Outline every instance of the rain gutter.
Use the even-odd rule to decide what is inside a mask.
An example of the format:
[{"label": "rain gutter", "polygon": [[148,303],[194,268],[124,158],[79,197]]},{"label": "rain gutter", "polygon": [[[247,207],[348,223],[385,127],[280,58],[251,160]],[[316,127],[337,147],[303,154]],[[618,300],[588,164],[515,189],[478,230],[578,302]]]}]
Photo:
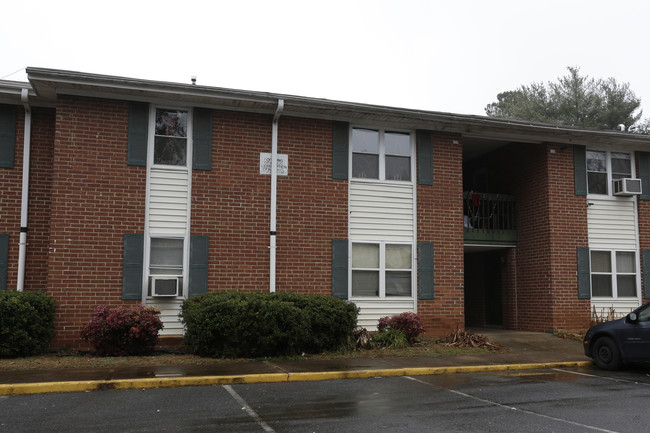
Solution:
[{"label": "rain gutter", "polygon": [[284,100],[280,98],[273,118],[272,129],[272,141],[271,164],[271,189],[270,222],[270,292],[276,292],[276,245],[277,199],[277,166],[278,144],[278,121],[284,107]]}]

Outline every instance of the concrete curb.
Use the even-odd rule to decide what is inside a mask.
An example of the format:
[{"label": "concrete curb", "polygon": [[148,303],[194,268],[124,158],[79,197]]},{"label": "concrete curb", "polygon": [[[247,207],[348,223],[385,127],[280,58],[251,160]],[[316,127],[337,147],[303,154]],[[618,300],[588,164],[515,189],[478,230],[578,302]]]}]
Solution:
[{"label": "concrete curb", "polygon": [[466,366],[432,367],[339,371],[283,373],[211,376],[151,378],[78,381],[0,384],[0,396],[11,396],[33,394],[64,392],[79,392],[114,389],[118,390],[194,386],[289,382],[306,381],[316,381],[346,379],[355,379],[379,377],[414,376],[505,371],[557,368],[583,367],[592,365],[591,361],[560,362]]}]

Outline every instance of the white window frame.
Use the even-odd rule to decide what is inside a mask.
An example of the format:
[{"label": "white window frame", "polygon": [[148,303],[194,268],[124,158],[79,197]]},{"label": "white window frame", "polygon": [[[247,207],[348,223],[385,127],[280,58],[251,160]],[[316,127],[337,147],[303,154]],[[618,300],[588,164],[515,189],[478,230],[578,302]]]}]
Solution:
[{"label": "white window frame", "polygon": [[[590,286],[592,294],[592,299],[601,300],[621,299],[624,300],[638,299],[640,290],[639,257],[637,251],[622,249],[618,250],[594,248],[590,250],[589,258],[590,262]],[[593,281],[592,277],[595,275],[609,275],[612,289],[612,296],[593,296]],[[635,296],[618,296],[617,277],[619,275],[633,275],[634,277],[636,292]],[[605,252],[609,253],[609,257],[611,272],[596,272],[593,270],[592,259],[592,252]],[[616,256],[617,253],[630,253],[634,255],[635,273],[618,272]]]},{"label": "white window frame", "polygon": [[[187,275],[189,258],[188,239],[183,236],[159,235],[153,234],[149,234],[146,238],[145,246],[146,250],[146,261],[146,270],[145,274],[147,275],[145,291],[146,291],[146,298],[151,299],[155,298],[151,292],[151,281],[152,277],[164,276],[177,277],[181,278],[180,295],[175,298],[178,299],[188,298],[186,292],[188,288],[188,281],[189,275]],[[151,274],[151,239],[179,239],[183,240],[183,255],[180,275],[172,274]]]},{"label": "white window frame", "polygon": [[586,160],[587,187],[589,196],[596,198],[604,198],[609,197],[614,198],[613,191],[613,177],[611,159],[611,153],[624,153],[630,155],[630,170],[631,168],[630,178],[636,178],[635,155],[632,151],[613,149],[591,148],[587,148],[586,152],[600,152],[606,154],[606,170],[607,178],[606,182],[607,190],[607,194],[600,194],[589,192],[589,173],[588,164]]},{"label": "white window frame", "polygon": [[[406,300],[413,300],[415,291],[416,283],[415,279],[417,274],[413,271],[416,269],[416,254],[414,242],[392,241],[385,241],[349,240],[349,255],[348,278],[349,284],[348,295],[348,299],[355,300],[383,300],[387,299]],[[379,271],[379,296],[354,296],[352,292],[352,274],[354,270],[363,271]],[[379,245],[379,268],[352,268],[353,244],[366,244]],[[407,245],[411,247],[411,269],[393,269],[387,270],[385,261],[386,257],[386,245]],[[411,272],[411,292],[409,296],[404,296],[386,295],[386,273],[391,271],[396,272]]]},{"label": "white window frame", "polygon": [[[416,175],[415,158],[415,135],[413,131],[396,128],[387,128],[364,125],[351,125],[349,131],[349,178],[356,181],[379,182],[386,182],[413,183]],[[358,152],[354,152],[353,133],[355,129],[378,131],[379,135],[379,151],[378,156],[379,164],[378,171],[378,179],[368,178],[353,177],[354,154]],[[386,154],[385,133],[395,133],[409,135],[410,153],[409,157],[410,173],[410,180],[402,180],[386,179]]]},{"label": "white window frame", "polygon": [[[193,111],[191,108],[168,105],[152,105],[152,109],[150,111],[149,128],[148,159],[148,166],[158,168],[174,170],[189,170],[192,165],[192,158],[193,116]],[[155,137],[156,113],[158,109],[167,110],[173,110],[187,112],[186,143],[186,160],[184,166],[176,165],[154,164],[154,157]]]},{"label": "white window frame", "polygon": [[[189,256],[190,244],[192,175],[193,137],[193,109],[190,107],[176,106],[172,104],[150,104],[149,117],[149,130],[147,148],[147,173],[146,190],[144,260],[143,270],[142,303],[162,298],[155,298],[149,295],[151,278],[150,269],[151,238],[175,238],[184,240],[183,249],[183,262],[181,295],[169,299],[187,299],[189,290]],[[188,191],[187,202],[186,228],[183,234],[174,234],[154,232],[150,232],[149,221],[150,217],[149,213],[151,184],[151,169],[158,170],[181,171],[187,172]],[[186,149],[186,166],[181,166],[154,164],[155,125],[156,119],[156,111],[159,109],[175,110],[187,112]]]}]

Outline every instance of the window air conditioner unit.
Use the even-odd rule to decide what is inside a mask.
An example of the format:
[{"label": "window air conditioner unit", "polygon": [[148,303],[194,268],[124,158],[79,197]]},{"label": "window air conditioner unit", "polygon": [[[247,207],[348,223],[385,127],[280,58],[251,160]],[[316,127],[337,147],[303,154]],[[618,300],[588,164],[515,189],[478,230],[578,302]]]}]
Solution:
[{"label": "window air conditioner unit", "polygon": [[156,276],[151,278],[151,290],[152,296],[157,297],[174,297],[178,296],[179,281],[178,277],[170,276]]},{"label": "window air conditioner unit", "polygon": [[640,195],[642,192],[641,179],[623,178],[619,179],[615,179],[613,184],[614,188],[614,196],[627,196]]}]

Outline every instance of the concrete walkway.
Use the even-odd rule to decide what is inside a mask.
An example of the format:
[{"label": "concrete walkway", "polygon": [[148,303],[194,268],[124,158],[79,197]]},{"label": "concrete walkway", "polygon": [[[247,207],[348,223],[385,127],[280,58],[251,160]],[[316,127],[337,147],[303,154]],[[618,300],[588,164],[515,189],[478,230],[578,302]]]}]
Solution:
[{"label": "concrete walkway", "polygon": [[14,395],[53,392],[68,392],[107,389],[124,389],[271,382],[278,382],[409,375],[444,374],[542,368],[572,367],[590,365],[592,361],[585,356],[580,341],[559,338],[551,334],[490,329],[473,329],[475,333],[487,336],[489,340],[507,347],[508,351],[500,353],[484,353],[476,355],[397,358],[360,358],[354,359],[279,361],[236,361],[207,365],[190,365],[111,368],[5,371],[0,372],[0,395]]}]

